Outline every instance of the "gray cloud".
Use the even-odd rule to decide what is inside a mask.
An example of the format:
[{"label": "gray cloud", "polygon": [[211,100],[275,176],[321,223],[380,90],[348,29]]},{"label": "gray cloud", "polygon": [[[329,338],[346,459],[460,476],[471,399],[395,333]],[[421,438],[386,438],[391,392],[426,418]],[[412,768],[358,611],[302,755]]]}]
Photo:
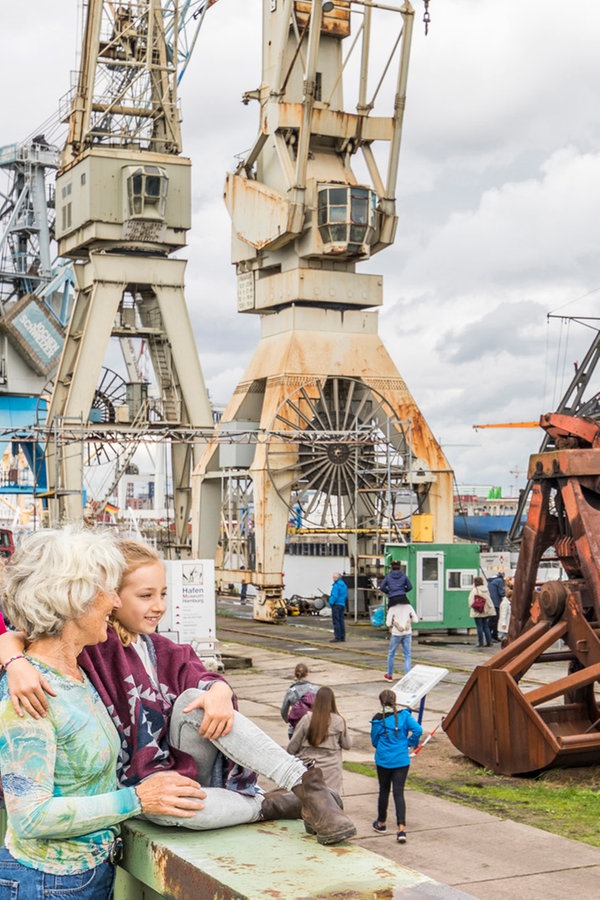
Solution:
[{"label": "gray cloud", "polygon": [[[431,5],[432,21],[429,37],[422,35],[422,4],[417,0],[414,38],[398,187],[398,228],[395,246],[363,266],[364,271],[384,273],[384,298],[379,332],[455,469],[459,482],[503,484],[507,491],[523,479],[528,457],[541,443],[539,430],[503,429],[473,432],[473,423],[531,420],[552,408],[573,375],[573,360],[581,358],[591,338],[589,329],[545,316],[554,310],[566,315],[592,315],[598,309],[598,205],[600,120],[597,113],[600,31],[600,4],[595,0],[581,0],[569,11],[560,0],[477,0]],[[236,156],[252,144],[258,125],[256,104],[241,105],[241,94],[260,84],[260,0],[220,0],[209,12],[181,90],[185,152],[193,160],[194,218],[187,251],[187,298],[202,365],[213,399],[226,402],[257,344],[258,322],[237,314],[235,276],[230,263],[230,223],[221,199],[225,172],[236,165]],[[4,92],[1,145],[26,137],[55,109],[77,59],[73,0],[28,0],[26,18],[14,4],[4,4],[0,14],[0,49],[5,73],[19,72],[19,88]],[[23,47],[27,47],[28,66],[23,66]]]}]

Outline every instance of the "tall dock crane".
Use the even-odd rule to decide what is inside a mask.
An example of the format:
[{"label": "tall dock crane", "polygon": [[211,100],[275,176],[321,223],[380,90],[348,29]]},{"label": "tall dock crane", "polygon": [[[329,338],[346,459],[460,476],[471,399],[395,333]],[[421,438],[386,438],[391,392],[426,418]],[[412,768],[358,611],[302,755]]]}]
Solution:
[{"label": "tall dock crane", "polygon": [[[69,132],[56,182],[56,234],[60,256],[73,259],[78,289],[48,412],[48,428],[56,436],[47,446],[50,515],[53,522],[81,520],[83,513],[82,474],[84,459],[83,443],[62,438],[68,429],[108,428],[142,432],[160,428],[212,430],[212,416],[184,296],[185,261],[171,255],[184,246],[191,221],[190,160],[182,156],[179,109],[177,103],[178,67],[188,56],[179,52],[180,16],[202,15],[214,0],[193,3],[174,0],[138,0],[116,4],[107,0],[87,0],[80,69],[69,117]],[[144,383],[127,383],[114,402],[108,396],[100,414],[94,399],[110,337],[145,340],[160,395],[154,403],[148,399]],[[191,465],[197,451],[193,441],[171,443],[176,552],[186,551],[191,500]]]},{"label": "tall dock crane", "polygon": [[[254,617],[270,621],[284,615],[282,569],[289,519],[300,529],[345,536],[352,557],[365,560],[381,554],[384,540],[399,537],[396,499],[403,492],[411,497],[412,511],[431,516],[435,541],[452,541],[452,473],[449,465],[378,335],[378,311],[383,295],[381,276],[357,272],[357,264],[394,243],[397,221],[395,196],[414,11],[410,2],[379,4],[364,0],[263,0],[263,57],[261,86],[244,97],[259,103],[259,130],[250,151],[226,180],[225,201],[232,220],[232,257],[238,275],[238,312],[260,317],[262,339],[219,424],[238,446],[224,446],[215,440],[206,450],[196,471],[192,539],[194,555],[218,556],[224,581],[252,581],[258,588]],[[352,79],[353,109],[345,106],[344,89]]]}]

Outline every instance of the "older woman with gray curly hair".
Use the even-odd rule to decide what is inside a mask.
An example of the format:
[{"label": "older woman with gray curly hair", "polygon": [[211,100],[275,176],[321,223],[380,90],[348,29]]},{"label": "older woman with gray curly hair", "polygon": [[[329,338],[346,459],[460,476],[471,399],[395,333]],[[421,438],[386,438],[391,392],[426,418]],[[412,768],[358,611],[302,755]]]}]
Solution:
[{"label": "older woman with gray curly hair", "polygon": [[107,533],[66,530],[41,531],[28,536],[4,570],[1,603],[14,626],[22,631],[28,643],[27,654],[17,654],[5,662],[5,669],[30,661],[55,691],[45,717],[34,719],[22,716],[11,703],[5,675],[0,683],[0,766],[8,819],[4,846],[0,850],[0,880],[4,887],[29,897],[65,892],[78,900],[109,898],[112,894],[114,865],[120,854],[119,822],[142,813],[191,817],[201,807],[204,793],[196,781],[173,772],[154,774],[135,787],[117,788],[116,765],[120,742],[107,710],[76,660],[83,648],[107,640],[108,617],[121,604],[116,592],[125,564],[114,538]]}]

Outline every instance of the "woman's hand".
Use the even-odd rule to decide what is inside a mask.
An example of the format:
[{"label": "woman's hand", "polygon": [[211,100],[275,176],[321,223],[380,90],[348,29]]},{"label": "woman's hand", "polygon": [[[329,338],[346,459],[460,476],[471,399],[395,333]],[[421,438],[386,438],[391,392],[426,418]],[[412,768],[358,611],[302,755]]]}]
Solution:
[{"label": "woman's hand", "polygon": [[8,684],[11,698],[16,714],[22,717],[25,711],[35,719],[46,716],[48,705],[47,695],[56,696],[56,692],[39,671],[26,658],[19,658],[12,661],[6,670],[8,679]]},{"label": "woman's hand", "polygon": [[232,729],[234,717],[233,696],[231,688],[225,682],[215,681],[209,689],[202,692],[198,698],[190,703],[182,712],[188,712],[195,708],[200,708],[204,710],[203,722],[199,730],[202,736],[210,740],[226,735]]},{"label": "woman's hand", "polygon": [[136,785],[136,791],[142,806],[142,812],[154,815],[165,815],[186,818],[191,818],[204,807],[202,801],[206,796],[205,792],[196,781],[172,771],[168,771],[152,775]]},{"label": "woman's hand", "polygon": [[6,670],[8,678],[8,684],[12,702],[17,715],[22,717],[25,711],[34,718],[45,717],[48,706],[47,695],[56,696],[56,693],[36,668],[30,664],[27,659],[13,657],[19,657],[25,652],[26,646],[25,635],[21,632],[7,632],[0,636],[0,661],[3,665],[12,659]]}]

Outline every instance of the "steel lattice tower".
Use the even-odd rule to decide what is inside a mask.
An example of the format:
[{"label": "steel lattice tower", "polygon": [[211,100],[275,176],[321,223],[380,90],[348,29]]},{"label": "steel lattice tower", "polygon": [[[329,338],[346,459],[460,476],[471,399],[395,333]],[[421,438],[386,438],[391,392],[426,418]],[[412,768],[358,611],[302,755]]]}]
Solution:
[{"label": "steel lattice tower", "polygon": [[[77,294],[49,410],[48,423],[59,437],[47,447],[51,512],[54,522],[79,520],[83,515],[82,481],[83,450],[60,441],[61,427],[79,421],[87,428],[93,423],[93,399],[110,338],[142,338],[147,345],[160,398],[150,403],[143,384],[128,384],[124,401],[108,405],[104,424],[150,430],[166,426],[212,428],[212,416],[184,297],[185,262],[170,255],[184,246],[191,219],[190,161],[182,155],[177,88],[182,63],[188,51],[179,43],[186,14],[202,14],[211,3],[144,0],[115,4],[106,0],[87,0],[81,62],[69,119],[69,132],[56,185],[56,229],[60,254],[75,260]],[[191,498],[190,482],[195,446],[173,443],[171,450],[177,552],[186,552]]]}]

